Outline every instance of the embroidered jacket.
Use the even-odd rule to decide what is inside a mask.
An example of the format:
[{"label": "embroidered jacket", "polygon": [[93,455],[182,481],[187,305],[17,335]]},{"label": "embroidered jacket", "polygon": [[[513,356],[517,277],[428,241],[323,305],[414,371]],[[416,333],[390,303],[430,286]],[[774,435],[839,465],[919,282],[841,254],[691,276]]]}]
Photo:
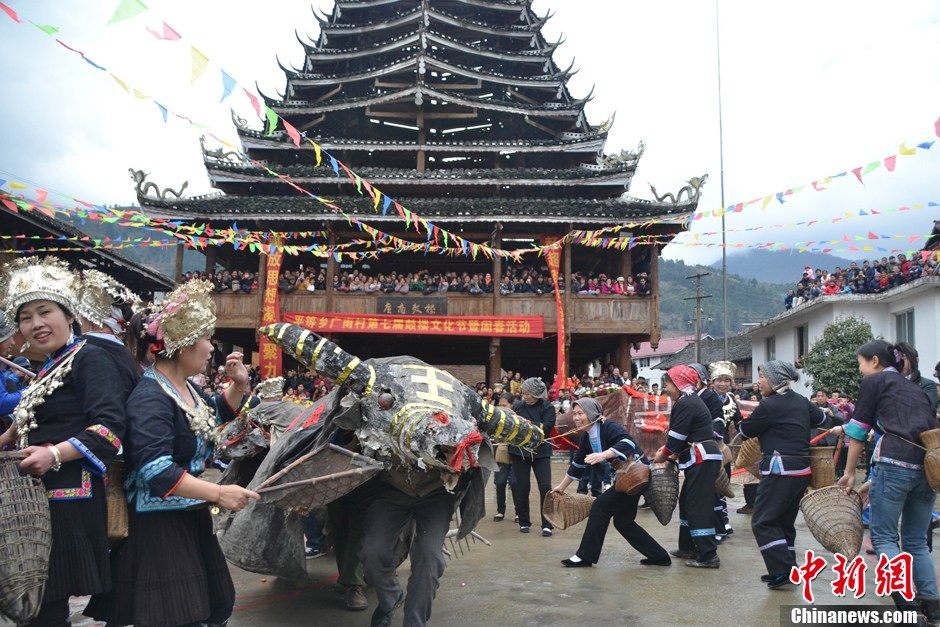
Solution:
[{"label": "embroidered jacket", "polygon": [[[185,413],[161,387],[155,378],[152,370],[147,370],[127,400],[129,424],[125,454],[128,461],[125,488],[127,499],[139,512],[178,510],[203,505],[203,501],[176,496],[172,493],[187,473],[196,476],[202,474],[213,451],[211,443],[193,433]],[[230,408],[222,394],[210,397],[202,397],[215,414],[217,424],[235,419],[237,409]]]},{"label": "embroidered jacket", "polygon": [[887,436],[881,438],[875,450],[873,461],[913,468],[922,468],[925,451],[904,441],[905,439],[920,446],[920,433],[937,427],[935,416],[930,409],[930,402],[922,389],[892,368],[879,373],[865,377],[860,384],[859,396],[852,419],[845,426],[845,434],[853,439],[865,441],[870,430],[875,427]]},{"label": "embroidered jacket", "polygon": [[775,474],[793,476],[807,476],[811,474],[809,454],[809,443],[812,428],[828,425],[829,420],[825,413],[808,399],[793,391],[786,391],[763,398],[758,406],[750,416],[739,423],[738,428],[743,437],[748,438],[759,437],[763,456],[759,466],[762,475]]},{"label": "embroidered jacket", "polygon": [[576,452],[566,474],[574,481],[578,481],[588,466],[584,461],[587,455],[612,450],[616,455],[615,459],[625,462],[638,459],[643,453],[630,437],[624,427],[618,422],[605,419],[592,425],[588,432],[582,434],[579,443],[579,448]]},{"label": "embroidered jacket", "polygon": [[702,398],[695,394],[684,394],[674,404],[671,412],[666,444],[660,449],[667,456],[676,454],[679,468],[683,469],[708,461],[723,461],[723,457],[714,438],[712,417]]},{"label": "embroidered jacket", "polygon": [[53,359],[67,355],[68,350],[76,351],[70,371],[65,377],[62,386],[50,394],[36,410],[37,428],[29,432],[28,439],[30,445],[56,444],[65,441],[73,445],[83,456],[79,460],[63,463],[59,472],[48,472],[42,478],[50,500],[90,499],[92,495],[92,475],[102,476],[121,448],[126,426],[124,407],[126,396],[121,387],[114,384],[119,378],[118,371],[110,357],[100,348],[94,345],[77,343],[55,355]]}]

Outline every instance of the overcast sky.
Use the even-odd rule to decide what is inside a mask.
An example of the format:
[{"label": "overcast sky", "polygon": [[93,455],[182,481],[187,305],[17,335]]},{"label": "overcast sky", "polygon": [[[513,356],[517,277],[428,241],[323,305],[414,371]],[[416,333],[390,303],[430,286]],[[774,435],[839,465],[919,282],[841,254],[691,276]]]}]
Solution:
[{"label": "overcast sky", "polygon": [[[719,0],[724,132],[725,200],[728,205],[773,193],[896,154],[899,142],[932,140],[940,108],[940,2],[915,0],[896,3],[838,0],[776,3]],[[635,148],[641,139],[648,145],[630,192],[648,199],[650,181],[661,191],[676,191],[690,177],[709,173],[700,208],[721,207],[716,55],[715,4],[707,0],[534,0],[536,13],[555,13],[543,31],[549,40],[566,37],[555,58],[565,68],[573,56],[580,71],[569,84],[576,98],[597,87],[587,110],[590,122],[597,125],[617,111],[606,152]],[[5,90],[0,106],[5,122],[0,150],[0,179],[25,180],[95,202],[130,204],[135,198],[127,167],[147,169],[162,188],[189,180],[188,194],[210,192],[198,145],[199,132],[177,119],[165,124],[152,102],[127,96],[107,74],[95,71],[32,25],[15,25],[0,13],[0,47]],[[61,27],[58,37],[166,106],[209,124],[218,135],[235,138],[227,107],[234,106],[246,118],[254,114],[241,89],[221,105],[220,68],[251,87],[256,81],[269,96],[283,91],[284,79],[274,58],[299,67],[303,53],[293,29],[315,39],[318,30],[307,1],[148,0],[149,12],[106,27],[118,0],[10,0],[22,18]],[[838,217],[844,213],[940,200],[940,142],[926,153],[900,158],[893,174],[879,168],[860,185],[852,175],[834,182],[827,192],[805,191],[762,212],[758,205],[728,218],[729,229]],[[729,242],[794,242],[869,233],[912,235],[928,232],[936,208],[812,227],[768,228],[748,233],[729,232]],[[720,256],[720,250],[676,245],[667,248],[667,257],[710,262]],[[211,59],[206,74],[190,86],[190,43]],[[179,42],[160,42],[145,30],[159,29],[164,20],[184,37]],[[692,232],[718,231],[719,219],[696,221]],[[329,12],[332,1],[314,0],[314,4]],[[701,241],[721,241],[719,236],[702,236]]]}]

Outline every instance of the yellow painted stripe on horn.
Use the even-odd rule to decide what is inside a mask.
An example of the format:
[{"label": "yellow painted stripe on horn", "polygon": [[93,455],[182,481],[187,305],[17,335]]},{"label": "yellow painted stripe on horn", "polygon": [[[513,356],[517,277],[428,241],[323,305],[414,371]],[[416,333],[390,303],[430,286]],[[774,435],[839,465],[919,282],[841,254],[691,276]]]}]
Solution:
[{"label": "yellow painted stripe on horn", "polygon": [[488,423],[492,418],[496,407],[491,404],[484,401],[483,404],[486,408],[486,413],[483,421]]},{"label": "yellow painted stripe on horn", "polygon": [[374,369],[370,364],[366,364],[367,369],[368,367],[370,373],[368,382],[363,392],[364,395],[367,396],[371,395],[376,379],[376,373]]},{"label": "yellow painted stripe on horn", "polygon": [[288,324],[284,323],[278,323],[282,325],[281,326],[276,336],[277,340],[281,340],[283,337],[285,333],[288,328]]},{"label": "yellow painted stripe on horn", "polygon": [[342,384],[350,375],[354,370],[361,362],[359,358],[355,357],[350,362],[343,371],[336,379],[336,384]]},{"label": "yellow painted stripe on horn", "polygon": [[319,355],[323,347],[327,342],[326,338],[321,338],[317,345],[315,347],[312,356],[312,362],[311,366],[316,368],[316,363]]},{"label": "yellow painted stripe on horn", "polygon": [[295,355],[295,358],[299,360],[301,357],[304,345],[306,340],[311,333],[310,331],[305,329],[301,334],[294,351]]},{"label": "yellow painted stripe on horn", "polygon": [[530,427],[526,436],[519,445],[520,447],[524,447],[531,439],[533,435],[534,430],[532,426],[530,424]]},{"label": "yellow painted stripe on horn", "polygon": [[506,441],[511,443],[518,434],[522,424],[522,422],[520,418],[516,416],[511,416],[509,417],[513,422],[513,428],[510,433],[506,437]]},{"label": "yellow painted stripe on horn", "polygon": [[499,410],[499,418],[498,422],[497,427],[493,435],[498,438],[502,433],[505,427],[506,421],[506,412]]}]

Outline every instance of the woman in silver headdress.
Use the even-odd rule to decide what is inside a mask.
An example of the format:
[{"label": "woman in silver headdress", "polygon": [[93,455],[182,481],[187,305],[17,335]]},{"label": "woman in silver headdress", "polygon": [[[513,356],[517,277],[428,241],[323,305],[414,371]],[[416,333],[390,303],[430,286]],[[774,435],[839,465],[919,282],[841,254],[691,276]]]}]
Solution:
[{"label": "woman in silver headdress", "polygon": [[107,592],[111,587],[104,474],[118,452],[125,432],[124,393],[114,382],[119,378],[115,365],[103,350],[86,342],[80,335],[75,315],[80,281],[63,261],[52,258],[25,258],[8,265],[0,282],[0,295],[5,313],[14,322],[31,348],[46,355],[46,362],[29,386],[22,391],[12,425],[0,438],[0,448],[16,443],[27,457],[19,464],[23,471],[41,478],[47,490],[53,535],[48,577],[42,607],[30,625],[69,625],[69,597]]},{"label": "woman in silver headdress", "polygon": [[156,625],[225,624],[233,609],[235,590],[223,555],[214,534],[208,504],[237,512],[258,495],[237,485],[220,485],[199,479],[214,451],[218,435],[217,424],[234,419],[248,392],[248,373],[238,352],[226,357],[225,372],[233,381],[223,394],[207,399],[187,380],[207,368],[214,348],[210,341],[216,319],[208,281],[188,281],[169,294],[147,322],[141,346],[155,355],[155,363],[147,369],[126,403],[129,422],[125,451],[128,474],[124,485],[128,491],[130,531],[127,541],[120,547],[116,560],[114,593],[94,599],[86,614],[113,624]]}]

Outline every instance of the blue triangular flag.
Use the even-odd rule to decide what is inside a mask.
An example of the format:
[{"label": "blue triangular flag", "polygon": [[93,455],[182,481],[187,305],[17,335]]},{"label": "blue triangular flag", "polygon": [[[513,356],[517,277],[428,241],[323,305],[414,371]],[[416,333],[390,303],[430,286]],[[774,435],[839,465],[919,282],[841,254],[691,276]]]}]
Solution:
[{"label": "blue triangular flag", "polygon": [[926,149],[930,149],[935,142],[936,141],[931,141],[927,142],[923,142],[917,145],[918,148]]},{"label": "blue triangular flag", "polygon": [[339,176],[339,169],[337,161],[333,156],[329,156],[331,166],[334,172],[337,177]]},{"label": "blue triangular flag", "polygon": [[223,93],[220,102],[224,101],[232,92],[236,84],[236,80],[229,75],[223,70],[221,70],[223,90]]},{"label": "blue triangular flag", "polygon": [[101,66],[90,60],[90,59],[83,55],[82,58],[89,64],[95,68],[102,71],[107,71],[105,67]]},{"label": "blue triangular flag", "polygon": [[384,194],[383,201],[382,215],[387,215],[388,208],[389,208],[392,202],[391,198],[389,196],[385,195]]},{"label": "blue triangular flag", "polygon": [[154,101],[155,105],[157,106],[161,113],[164,122],[167,122],[167,118],[168,112],[166,108],[158,102]]},{"label": "blue triangular flag", "polygon": [[784,196],[783,192],[777,192],[775,195],[778,201],[779,201],[782,205],[785,201],[783,197]]},{"label": "blue triangular flag", "polygon": [[863,210],[859,210],[859,216],[866,216],[870,215],[865,211]]}]

